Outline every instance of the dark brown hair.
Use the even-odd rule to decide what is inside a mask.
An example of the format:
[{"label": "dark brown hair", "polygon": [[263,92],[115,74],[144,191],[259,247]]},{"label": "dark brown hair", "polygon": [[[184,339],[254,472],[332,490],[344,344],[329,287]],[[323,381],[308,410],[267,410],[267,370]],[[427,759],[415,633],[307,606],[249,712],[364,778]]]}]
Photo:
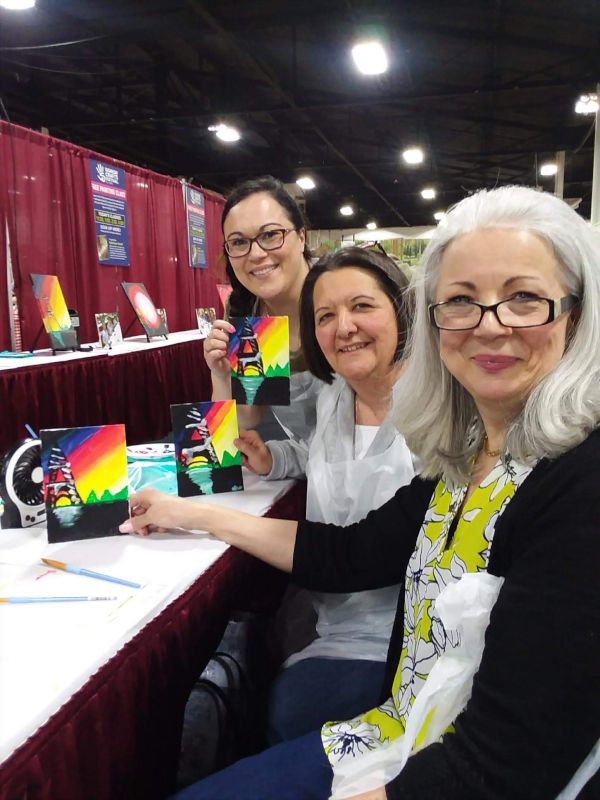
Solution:
[{"label": "dark brown hair", "polygon": [[332,383],[334,372],[318,344],[315,332],[314,305],[314,289],[317,281],[324,273],[345,268],[353,268],[360,269],[372,275],[381,289],[391,301],[395,311],[398,338],[398,342],[394,357],[394,363],[403,357],[411,315],[406,296],[409,284],[408,280],[400,268],[387,256],[375,251],[357,247],[349,247],[323,256],[310,270],[305,280],[301,294],[300,305],[300,332],[303,350],[310,371],[317,377],[327,383]]},{"label": "dark brown hair", "polygon": [[[282,182],[271,176],[265,176],[245,181],[234,188],[227,198],[223,210],[221,220],[221,227],[223,231],[226,218],[233,207],[250,196],[257,193],[267,193],[281,206],[297,231],[309,229],[307,220],[303,212],[285,188]],[[243,316],[251,313],[256,297],[237,278],[225,249],[224,252],[227,276],[233,289],[229,299],[229,316]],[[303,255],[306,261],[310,262],[311,254],[305,239]]]}]

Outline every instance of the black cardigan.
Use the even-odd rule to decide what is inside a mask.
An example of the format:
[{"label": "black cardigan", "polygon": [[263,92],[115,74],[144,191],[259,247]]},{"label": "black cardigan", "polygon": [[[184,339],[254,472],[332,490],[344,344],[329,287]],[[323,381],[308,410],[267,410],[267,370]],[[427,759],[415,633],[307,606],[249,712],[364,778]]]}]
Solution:
[{"label": "black cardigan", "polygon": [[[596,430],[580,445],[553,461],[542,459],[525,480],[498,521],[490,554],[489,573],[506,578],[486,631],[484,654],[466,710],[456,719],[456,732],[411,757],[401,774],[386,787],[389,800],[555,800],[600,736],[600,430]],[[391,500],[360,522],[343,528],[307,521],[300,523],[294,554],[293,580],[312,590],[335,592],[350,592],[401,583],[435,484],[415,478],[409,486],[402,487]],[[382,699],[388,699],[402,646],[403,597],[401,592],[388,654],[386,680]],[[585,797],[597,797],[598,775],[588,785]]]}]

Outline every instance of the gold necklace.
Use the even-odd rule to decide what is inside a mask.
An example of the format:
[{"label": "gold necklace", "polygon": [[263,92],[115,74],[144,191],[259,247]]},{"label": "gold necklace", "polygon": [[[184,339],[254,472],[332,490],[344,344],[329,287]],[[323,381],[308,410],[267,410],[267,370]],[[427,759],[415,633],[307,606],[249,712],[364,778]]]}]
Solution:
[{"label": "gold necklace", "polygon": [[487,456],[497,458],[500,454],[502,450],[488,450],[488,439],[487,434],[484,434],[483,441],[483,450]]}]

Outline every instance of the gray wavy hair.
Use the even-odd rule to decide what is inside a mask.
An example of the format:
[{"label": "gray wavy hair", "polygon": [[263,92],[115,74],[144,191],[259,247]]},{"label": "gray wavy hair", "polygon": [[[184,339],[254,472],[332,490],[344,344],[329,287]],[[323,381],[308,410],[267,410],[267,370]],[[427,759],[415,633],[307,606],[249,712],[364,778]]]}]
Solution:
[{"label": "gray wavy hair", "polygon": [[555,458],[580,443],[600,422],[600,236],[564,202],[549,194],[518,186],[508,186],[489,191],[483,190],[465,199],[452,208],[437,228],[425,251],[413,283],[415,299],[415,318],[408,346],[408,362],[398,386],[398,395],[403,400],[394,410],[395,421],[413,452],[420,457],[422,477],[436,478],[441,475],[452,484],[468,479],[470,460],[482,445],[483,426],[472,397],[444,366],[439,354],[439,333],[429,323],[428,305],[435,301],[435,292],[440,263],[448,246],[456,237],[482,229],[501,228],[527,231],[538,236],[548,244],[557,258],[567,290],[580,298],[575,323],[562,359],[533,389],[519,415],[510,423],[503,450],[522,463],[530,463],[542,457]]}]

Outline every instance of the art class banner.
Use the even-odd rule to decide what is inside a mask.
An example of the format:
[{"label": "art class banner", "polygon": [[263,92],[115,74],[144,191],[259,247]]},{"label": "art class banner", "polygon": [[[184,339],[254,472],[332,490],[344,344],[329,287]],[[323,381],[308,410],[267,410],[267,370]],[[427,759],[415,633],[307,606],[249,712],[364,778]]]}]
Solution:
[{"label": "art class banner", "polygon": [[204,195],[197,190],[189,186],[184,186],[188,234],[189,262],[190,266],[194,268],[206,268],[207,264],[206,257],[206,233],[204,199]]},{"label": "art class banner", "polygon": [[124,170],[95,160],[89,159],[98,259],[100,264],[112,266],[129,266],[128,213]]}]

